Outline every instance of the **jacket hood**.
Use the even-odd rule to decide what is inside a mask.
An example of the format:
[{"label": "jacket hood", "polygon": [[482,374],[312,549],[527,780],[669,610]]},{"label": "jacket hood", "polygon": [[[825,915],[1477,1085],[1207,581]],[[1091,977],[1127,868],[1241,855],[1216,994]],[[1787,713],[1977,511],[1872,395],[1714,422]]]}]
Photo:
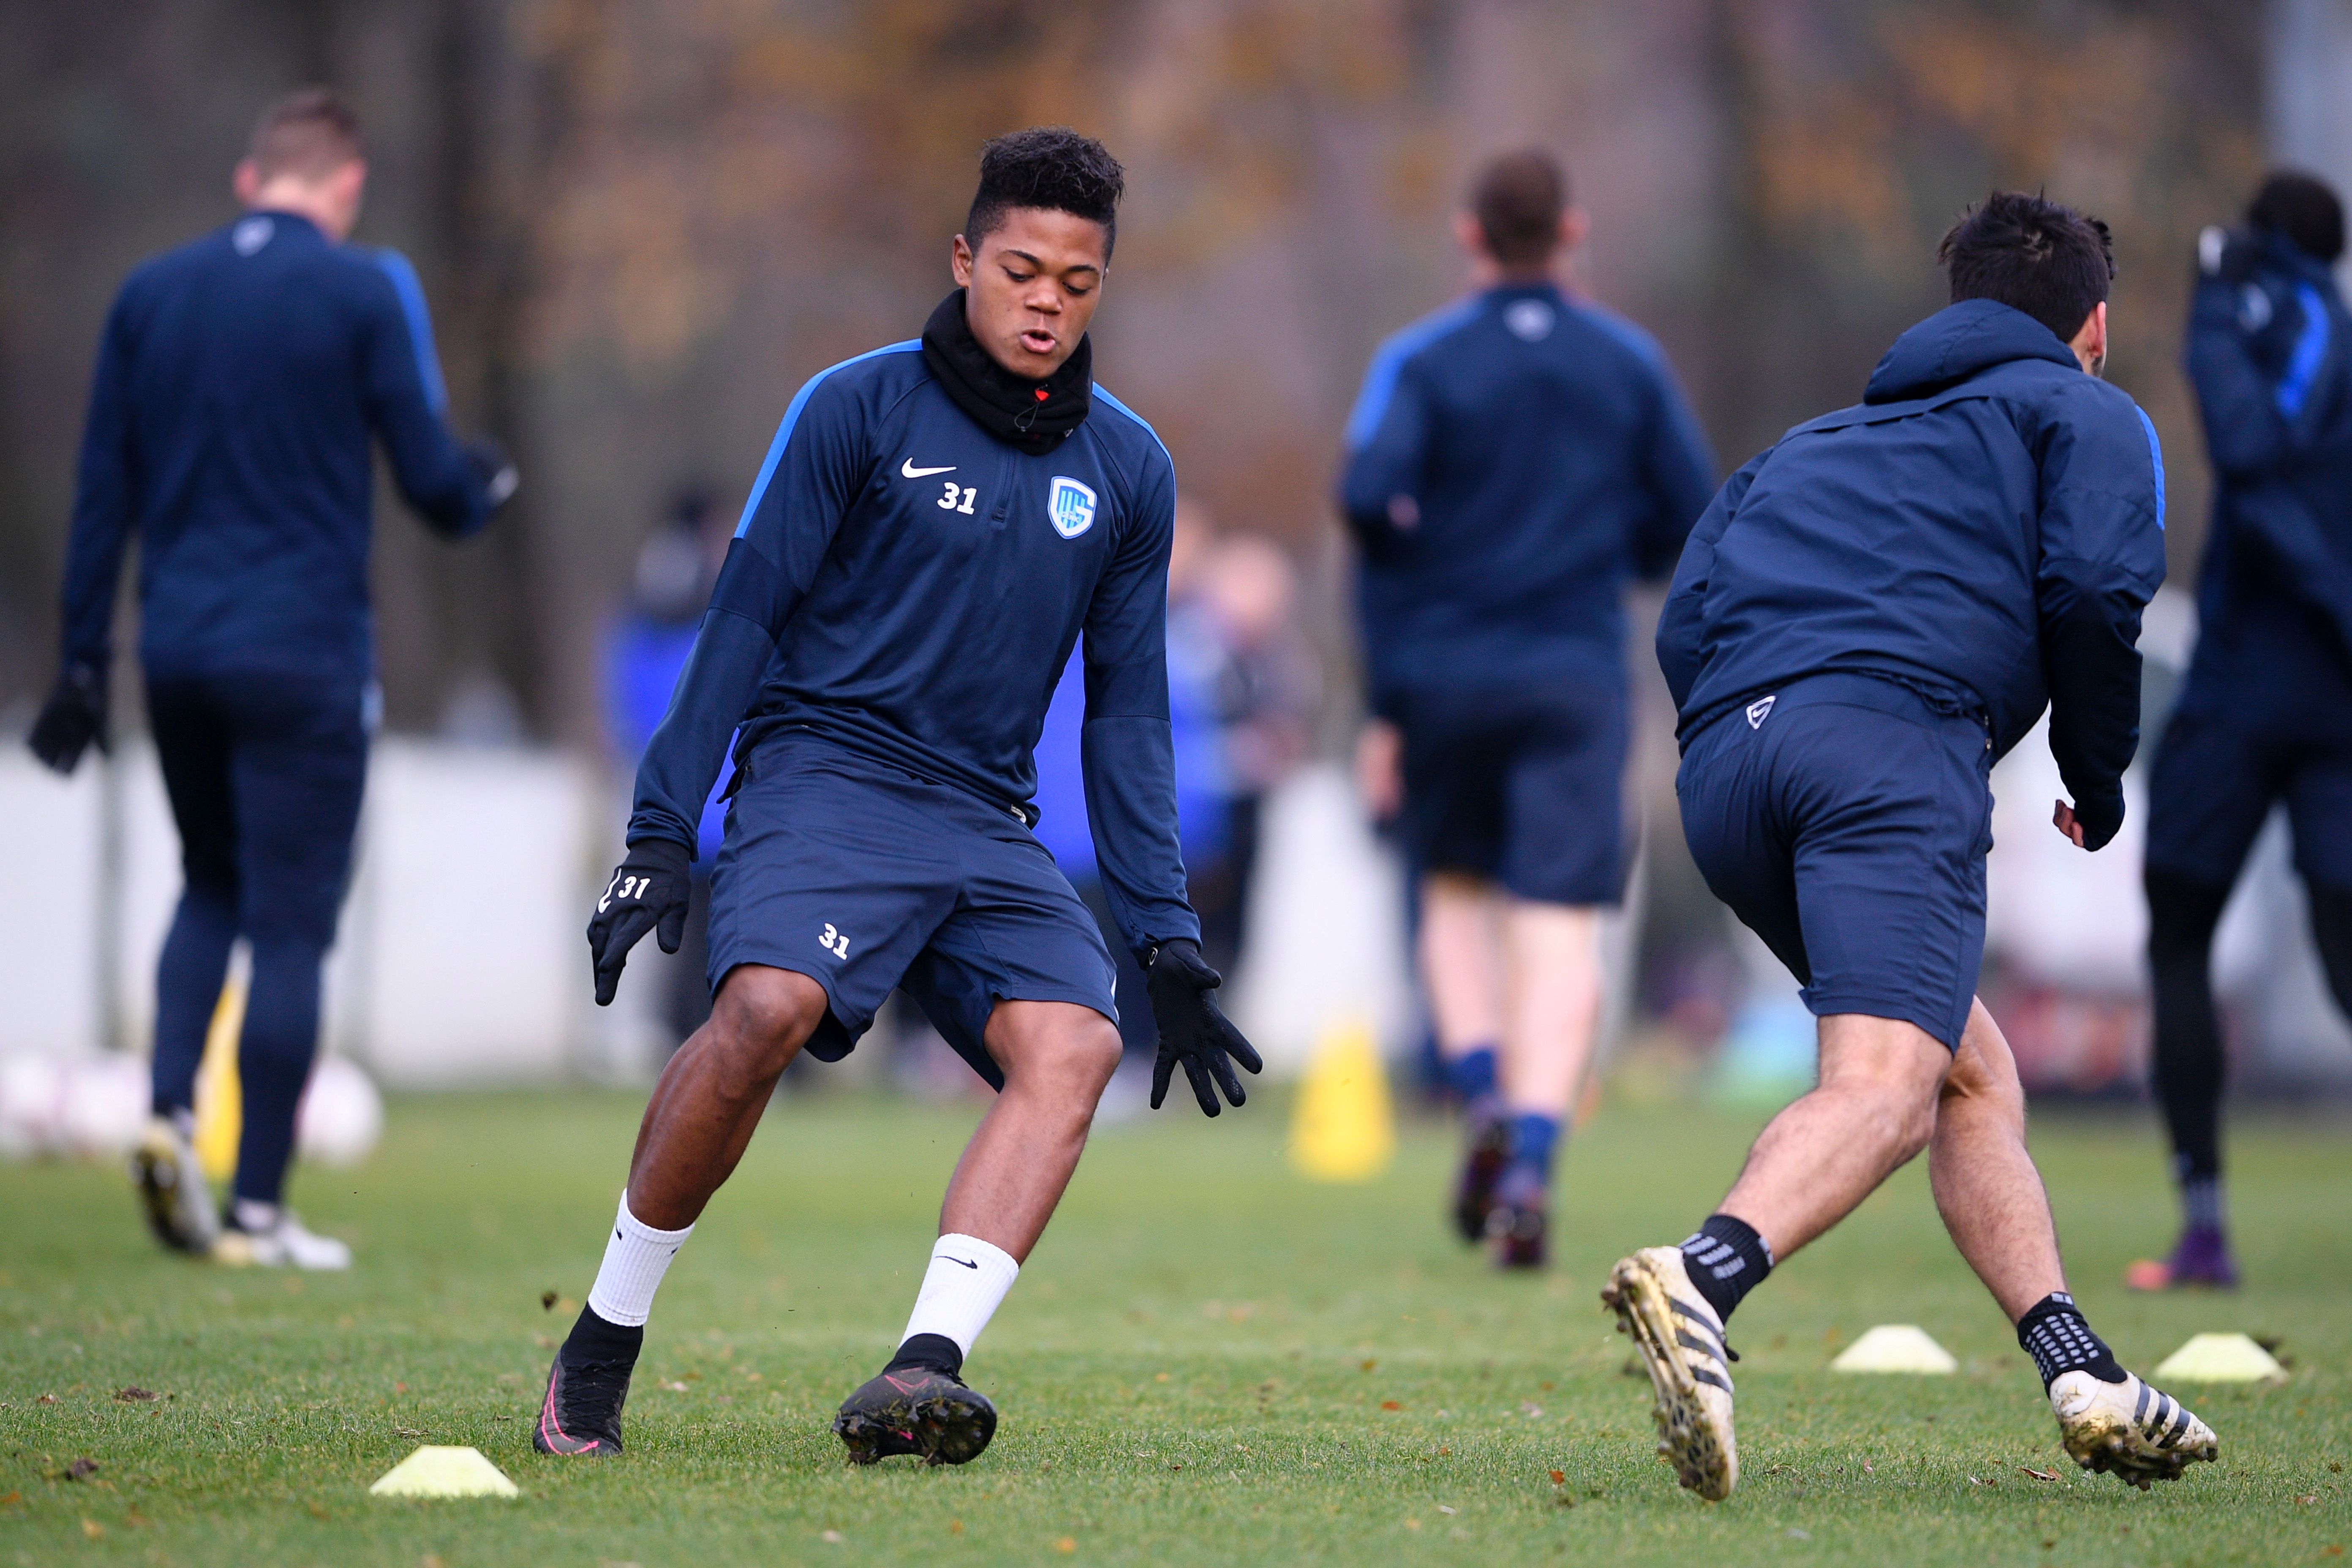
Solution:
[{"label": "jacket hood", "polygon": [[2011,307],[1987,300],[1970,300],[1953,304],[1915,325],[1897,338],[1874,371],[1864,395],[1865,404],[1880,404],[1927,396],[2000,363],[2021,360],[2042,359],[2080,372],[2074,352],[2046,326]]}]

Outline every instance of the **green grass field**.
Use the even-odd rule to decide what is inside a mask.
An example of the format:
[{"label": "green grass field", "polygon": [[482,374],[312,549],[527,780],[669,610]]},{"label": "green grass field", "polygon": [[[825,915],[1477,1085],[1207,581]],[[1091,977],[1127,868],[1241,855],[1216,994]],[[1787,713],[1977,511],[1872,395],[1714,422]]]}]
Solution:
[{"label": "green grass field", "polygon": [[[383,1148],[362,1169],[299,1177],[305,1215],[358,1245],[360,1267],[342,1278],[211,1270],[157,1254],[112,1168],[56,1164],[0,1170],[0,1563],[504,1564],[1093,1562],[1578,1562],[2127,1564],[2338,1562],[2352,1538],[2352,1151],[2340,1125],[2297,1121],[2240,1126],[2233,1194],[2251,1287],[2238,1297],[2131,1298],[2117,1284],[2125,1262],[2170,1240],[2155,1136],[2145,1119],[2043,1121],[2035,1133],[2085,1309],[2127,1362],[2143,1369],[2204,1328],[2280,1335],[2294,1374],[2284,1387],[2181,1390],[2221,1434],[2223,1462],[2147,1497],[2066,1465],[2026,1360],[1944,1240],[1916,1166],[1749,1300],[1738,1320],[1743,1487],[1727,1505],[1701,1505],[1653,1458],[1646,1395],[1594,1294],[1619,1251],[1683,1236],[1733,1173],[1754,1118],[1611,1105],[1566,1155],[1559,1265],[1542,1279],[1496,1279],[1437,1226],[1451,1141],[1440,1126],[1410,1127],[1391,1173],[1364,1187],[1308,1186],[1283,1164],[1284,1106],[1272,1095],[1211,1127],[1189,1111],[1107,1130],[970,1369],[1004,1415],[995,1447],[967,1468],[846,1468],[826,1422],[895,1342],[926,1252],[940,1187],[976,1110],[817,1096],[780,1104],[667,1282],[633,1394],[624,1459],[559,1464],[529,1451],[529,1421],[551,1349],[592,1276],[640,1102],[588,1093],[398,1100]],[[477,1445],[520,1484],[520,1501],[371,1500],[365,1487],[421,1441]],[[1847,1378],[1823,1370],[1838,1344],[1876,1321],[1921,1323],[1963,1360],[1951,1379]]]}]

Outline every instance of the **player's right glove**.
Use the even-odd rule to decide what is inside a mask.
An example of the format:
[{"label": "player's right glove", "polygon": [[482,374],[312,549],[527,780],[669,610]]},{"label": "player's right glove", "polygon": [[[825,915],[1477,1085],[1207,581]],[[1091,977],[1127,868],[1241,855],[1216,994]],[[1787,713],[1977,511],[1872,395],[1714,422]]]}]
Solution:
[{"label": "player's right glove", "polygon": [[87,748],[94,742],[103,753],[108,748],[106,727],[108,695],[105,676],[97,668],[84,663],[67,666],[41,710],[28,737],[28,746],[44,764],[61,774],[70,774]]},{"label": "player's right glove", "polygon": [[629,950],[650,931],[656,931],[663,952],[677,953],[682,942],[689,899],[689,852],[685,845],[662,837],[649,837],[633,844],[600,898],[587,929],[594,977],[596,1004],[610,1005]]},{"label": "player's right glove", "polygon": [[1253,1074],[1262,1071],[1262,1058],[1216,1005],[1209,994],[1222,984],[1222,976],[1202,958],[1196,943],[1186,938],[1158,944],[1145,970],[1149,996],[1160,1036],[1150,1103],[1156,1111],[1163,1103],[1175,1066],[1181,1062],[1204,1114],[1213,1118],[1222,1113],[1217,1089],[1237,1108],[1244,1103],[1246,1095],[1232,1064],[1237,1062]]},{"label": "player's right glove", "polygon": [[516,493],[520,484],[519,469],[501,444],[487,435],[468,441],[464,449],[469,464],[487,498],[488,510],[494,514]]}]

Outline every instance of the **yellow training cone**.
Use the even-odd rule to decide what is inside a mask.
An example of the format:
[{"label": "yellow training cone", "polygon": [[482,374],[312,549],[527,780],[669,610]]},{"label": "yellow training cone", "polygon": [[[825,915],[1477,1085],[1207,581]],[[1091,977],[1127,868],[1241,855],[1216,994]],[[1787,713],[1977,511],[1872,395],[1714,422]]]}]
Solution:
[{"label": "yellow training cone", "polygon": [[2284,1379],[2287,1374],[2283,1365],[2257,1342],[2242,1332],[2208,1332],[2196,1334],[2154,1370],[2152,1377],[2168,1382],[2251,1382]]},{"label": "yellow training cone", "polygon": [[519,1496],[519,1488],[476,1447],[457,1446],[423,1446],[371,1486],[371,1496],[439,1498],[486,1496],[510,1498]]},{"label": "yellow training cone", "polygon": [[1317,1043],[1296,1107],[1289,1150],[1292,1163],[1309,1179],[1330,1182],[1358,1182],[1370,1180],[1386,1169],[1394,1152],[1395,1134],[1392,1108],[1383,1064],[1368,1021],[1351,1017],[1327,1029]]},{"label": "yellow training cone", "polygon": [[1922,1329],[1914,1325],[1878,1325],[1867,1331],[1830,1364],[1834,1372],[1947,1375],[1958,1371],[1958,1361]]},{"label": "yellow training cone", "polygon": [[243,979],[233,973],[224,985],[209,1026],[195,1089],[195,1128],[193,1142],[204,1174],[214,1183],[226,1182],[235,1173],[241,1132],[241,1088],[236,1066],[247,993]]}]

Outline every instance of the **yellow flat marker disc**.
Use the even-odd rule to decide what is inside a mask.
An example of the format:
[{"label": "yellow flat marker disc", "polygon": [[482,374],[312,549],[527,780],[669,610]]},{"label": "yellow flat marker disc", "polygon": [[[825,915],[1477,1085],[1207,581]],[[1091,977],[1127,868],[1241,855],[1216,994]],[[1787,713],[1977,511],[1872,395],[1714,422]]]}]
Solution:
[{"label": "yellow flat marker disc", "polygon": [[1832,1363],[1832,1370],[1839,1372],[1943,1375],[1957,1372],[1958,1361],[1921,1328],[1912,1325],[1880,1325],[1868,1330]]},{"label": "yellow flat marker disc", "polygon": [[422,1446],[370,1487],[371,1496],[434,1498],[489,1497],[513,1498],[519,1496],[518,1487],[478,1450],[467,1446]]}]

